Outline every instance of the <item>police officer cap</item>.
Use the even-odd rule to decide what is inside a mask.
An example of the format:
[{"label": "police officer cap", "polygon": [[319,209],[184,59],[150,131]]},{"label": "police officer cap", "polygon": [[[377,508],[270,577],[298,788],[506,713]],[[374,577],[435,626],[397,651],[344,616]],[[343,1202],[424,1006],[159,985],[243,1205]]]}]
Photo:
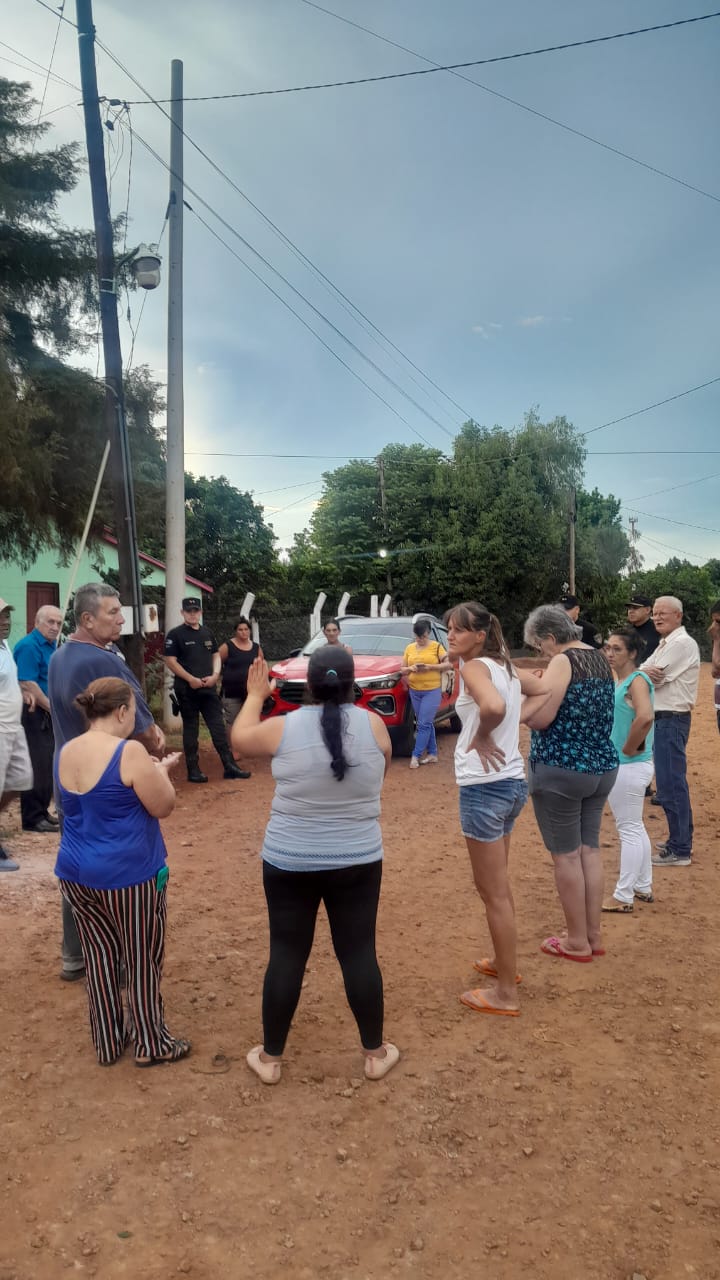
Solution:
[{"label": "police officer cap", "polygon": [[182,599],[182,609],[186,611],[196,610],[201,611],[202,609],[202,602],[200,598],[196,597],[187,597]]}]

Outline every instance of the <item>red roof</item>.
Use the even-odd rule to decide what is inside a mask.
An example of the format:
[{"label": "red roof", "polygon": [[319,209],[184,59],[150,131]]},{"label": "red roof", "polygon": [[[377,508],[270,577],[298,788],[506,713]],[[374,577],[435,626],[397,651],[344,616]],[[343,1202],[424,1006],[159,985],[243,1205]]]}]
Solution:
[{"label": "red roof", "polygon": [[[185,581],[195,587],[209,594],[215,593],[213,587],[186,574]],[[140,551],[138,551],[139,559],[155,567],[165,571],[166,567],[165,563]],[[103,534],[103,539],[106,543],[115,547],[118,545],[116,537],[106,530]]]}]

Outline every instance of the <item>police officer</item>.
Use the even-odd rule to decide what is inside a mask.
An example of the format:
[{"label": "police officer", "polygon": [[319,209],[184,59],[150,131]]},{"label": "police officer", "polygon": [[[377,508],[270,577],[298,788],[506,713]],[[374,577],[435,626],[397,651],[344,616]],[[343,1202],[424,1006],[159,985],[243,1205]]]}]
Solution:
[{"label": "police officer", "polygon": [[626,606],[628,623],[635,631],[638,637],[643,641],[644,647],[642,654],[643,661],[653,654],[659,643],[660,636],[652,620],[652,598],[636,592]]},{"label": "police officer", "polygon": [[182,599],[183,624],[170,630],[166,635],[164,657],[167,666],[174,676],[174,690],[179,706],[183,724],[183,745],[189,781],[195,783],[207,783],[208,777],[199,770],[198,753],[199,716],[203,717],[223,766],[225,779],[250,778],[250,773],[237,767],[228,746],[221,704],[217,689],[221,668],[218,646],[210,630],[201,623],[201,600],[195,596]]},{"label": "police officer", "polygon": [[596,627],[589,618],[580,615],[580,605],[576,595],[566,594],[561,598],[560,603],[567,613],[582,631],[582,642],[594,648],[600,648],[602,644],[602,638]]}]

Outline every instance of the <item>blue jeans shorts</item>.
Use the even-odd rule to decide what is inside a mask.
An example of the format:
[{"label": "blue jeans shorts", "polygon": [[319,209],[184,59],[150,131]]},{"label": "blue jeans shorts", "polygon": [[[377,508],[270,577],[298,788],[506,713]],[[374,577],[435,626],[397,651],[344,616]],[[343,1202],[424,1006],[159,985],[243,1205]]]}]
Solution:
[{"label": "blue jeans shorts", "polygon": [[483,843],[492,843],[510,834],[515,822],[528,798],[528,787],[524,779],[513,778],[459,787],[459,802],[461,830],[464,837]]}]

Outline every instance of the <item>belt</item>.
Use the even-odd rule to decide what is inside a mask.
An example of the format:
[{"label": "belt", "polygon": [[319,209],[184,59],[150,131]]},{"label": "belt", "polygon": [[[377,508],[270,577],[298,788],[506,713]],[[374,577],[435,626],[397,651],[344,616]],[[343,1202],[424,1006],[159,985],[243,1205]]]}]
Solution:
[{"label": "belt", "polygon": [[678,716],[690,716],[692,712],[688,711],[676,712],[665,710],[655,711],[655,719],[668,718]]}]

